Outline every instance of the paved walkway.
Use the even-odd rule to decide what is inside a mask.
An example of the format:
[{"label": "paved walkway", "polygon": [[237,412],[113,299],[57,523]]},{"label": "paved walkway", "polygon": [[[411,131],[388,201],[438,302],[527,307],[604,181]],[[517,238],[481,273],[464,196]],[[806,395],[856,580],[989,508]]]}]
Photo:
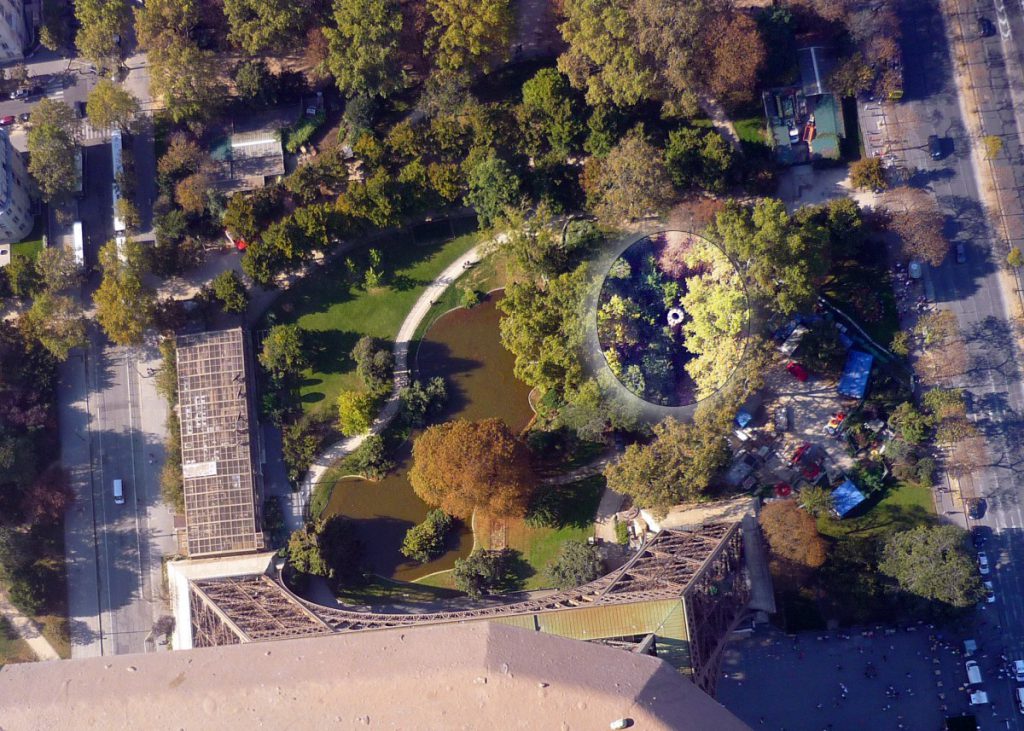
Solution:
[{"label": "paved walkway", "polygon": [[332,465],[359,447],[368,436],[381,433],[400,411],[399,391],[409,383],[411,373],[408,361],[409,349],[417,329],[433,304],[466,269],[467,263],[477,261],[488,243],[481,243],[469,250],[450,265],[426,288],[405,318],[395,339],[393,350],[395,367],[393,390],[385,405],[368,432],[336,442],[325,449],[312,464],[300,484],[299,490],[292,494],[290,514],[291,522],[304,519],[312,489]]},{"label": "paved walkway", "polygon": [[60,656],[50,643],[42,634],[35,622],[21,613],[9,600],[5,591],[0,590],[0,613],[8,623],[15,634],[27,643],[40,661],[59,660]]}]

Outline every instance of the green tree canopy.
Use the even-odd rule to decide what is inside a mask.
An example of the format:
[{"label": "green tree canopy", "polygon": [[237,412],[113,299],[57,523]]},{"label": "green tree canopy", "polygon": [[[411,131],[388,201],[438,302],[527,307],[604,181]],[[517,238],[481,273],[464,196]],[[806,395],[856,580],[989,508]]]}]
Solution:
[{"label": "green tree canopy", "polygon": [[229,28],[229,38],[233,44],[250,54],[257,55],[267,52],[283,52],[304,35],[309,14],[309,5],[291,0],[224,0],[223,5]]},{"label": "green tree canopy", "polygon": [[106,78],[101,78],[90,92],[86,104],[86,113],[92,125],[97,128],[116,127],[126,130],[139,113],[139,103],[132,94],[116,83]]},{"label": "green tree canopy", "polygon": [[752,209],[730,204],[709,228],[709,232],[738,263],[745,272],[752,295],[776,312],[789,314],[807,306],[814,297],[816,281],[826,273],[829,262],[828,231],[811,220],[802,226],[789,215],[781,201],[772,199],[757,203]]},{"label": "green tree canopy", "polygon": [[561,545],[558,555],[545,567],[544,574],[545,581],[555,588],[562,589],[570,589],[590,582],[601,576],[602,570],[601,562],[594,548],[582,541],[574,540],[568,540]]},{"label": "green tree canopy", "polygon": [[883,190],[888,187],[881,159],[876,157],[866,157],[852,163],[850,167],[850,182],[856,188],[862,190]]},{"label": "green tree canopy", "polygon": [[577,148],[583,131],[582,121],[573,110],[579,107],[579,100],[572,90],[566,78],[554,68],[546,68],[539,71],[522,85],[522,102],[518,110],[518,116],[526,142],[524,149],[535,158],[549,153],[558,160],[564,160]]},{"label": "green tree canopy", "polygon": [[154,96],[162,98],[174,122],[207,118],[215,112],[225,96],[225,90],[219,79],[220,63],[211,51],[200,49],[198,45],[185,36],[174,34],[162,34],[159,43],[151,48],[149,54],[151,77],[151,86]]},{"label": "green tree canopy", "polygon": [[975,565],[966,548],[966,532],[956,525],[922,526],[894,534],[885,542],[879,566],[881,572],[894,578],[904,590],[916,595],[960,608],[971,606],[982,597],[981,585]]},{"label": "green tree canopy", "polygon": [[715,472],[725,464],[730,453],[723,432],[703,424],[691,424],[667,419],[653,427],[654,439],[646,445],[631,444],[617,461],[608,465],[605,474],[609,488],[631,496],[637,506],[650,509],[657,514],[665,514],[672,506],[685,501],[701,499]]},{"label": "green tree canopy", "polygon": [[334,0],[335,27],[328,26],[324,30],[328,43],[327,67],[333,76],[339,89],[347,96],[364,95],[385,97],[402,88],[404,80],[399,58],[399,44],[403,22],[400,10],[395,0]]},{"label": "green tree canopy", "polygon": [[596,174],[584,177],[588,204],[597,217],[604,223],[613,228],[621,225],[624,220],[634,220],[652,213],[659,213],[666,209],[675,197],[661,153],[647,141],[642,127],[638,126],[630,130],[616,145],[603,160],[592,159],[591,165],[596,166]]},{"label": "green tree canopy", "polygon": [[454,525],[454,520],[441,509],[430,510],[423,522],[409,529],[406,534],[400,551],[404,556],[421,563],[426,563],[444,552],[446,537]]},{"label": "green tree canopy", "polygon": [[108,70],[116,67],[121,57],[121,39],[125,38],[131,26],[131,10],[126,0],[76,0],[74,5],[76,17],[80,25],[75,41],[81,55],[102,70]]},{"label": "green tree canopy", "polygon": [[143,251],[138,243],[130,239],[120,243],[112,241],[102,247],[99,254],[99,260],[103,275],[101,283],[93,298],[99,323],[110,339],[118,345],[135,345],[142,342],[145,329],[150,325],[153,315],[153,293],[143,285],[141,278],[142,274]]},{"label": "green tree canopy", "polygon": [[35,262],[35,269],[45,289],[52,292],[58,293],[70,290],[80,285],[82,281],[82,270],[75,258],[71,249],[63,246],[49,246],[40,251]]},{"label": "green tree canopy", "polygon": [[27,138],[29,161],[28,170],[36,181],[45,200],[50,201],[75,189],[77,179],[76,160],[76,140],[78,123],[70,106],[60,101],[44,98],[34,108],[31,115],[31,125]]},{"label": "green tree canopy", "polygon": [[241,313],[245,311],[248,301],[248,295],[244,285],[235,271],[227,270],[215,277],[211,284],[214,295],[220,300],[225,312]]},{"label": "green tree canopy", "polygon": [[293,568],[302,573],[326,578],[334,585],[351,584],[361,577],[362,546],[357,539],[352,522],[342,516],[335,515],[325,520],[320,520],[292,533],[288,545],[289,560]]},{"label": "green tree canopy", "polygon": [[507,315],[500,321],[501,343],[516,356],[514,370],[516,377],[529,385],[545,391],[553,389],[560,394],[575,391],[583,380],[583,376],[579,351],[583,341],[583,329],[580,317],[583,300],[589,284],[588,271],[584,264],[572,272],[557,276],[544,283],[529,281],[511,282],[498,306]]},{"label": "green tree canopy", "polygon": [[350,437],[365,433],[371,428],[376,410],[376,400],[373,395],[358,391],[344,390],[339,395],[337,401],[339,428],[344,435]]},{"label": "green tree canopy", "polygon": [[494,592],[508,591],[517,588],[521,582],[513,570],[515,554],[507,549],[502,551],[475,550],[466,559],[456,559],[453,571],[453,578],[456,588],[475,598]]},{"label": "green tree canopy", "polygon": [[70,297],[45,291],[35,296],[32,306],[24,316],[23,323],[26,333],[37,340],[60,361],[66,360],[71,349],[83,346],[86,341],[85,323],[81,306],[77,301]]},{"label": "green tree canopy", "polygon": [[279,379],[298,374],[309,366],[303,345],[304,334],[301,327],[295,324],[283,324],[272,326],[264,339],[262,350],[259,356],[260,363],[274,377]]},{"label": "green tree canopy", "polygon": [[413,466],[409,473],[409,479],[417,495],[429,505],[438,506],[450,515],[468,520],[477,508],[495,516],[524,516],[533,488],[533,477],[527,448],[500,419],[487,419],[482,421],[457,420],[429,427],[415,440],[413,447]]},{"label": "green tree canopy", "polygon": [[452,71],[486,72],[491,69],[493,63],[507,57],[514,20],[509,0],[428,0],[427,7],[436,24],[428,36],[428,44],[434,52],[435,65],[441,70]]},{"label": "green tree canopy", "polygon": [[479,161],[471,167],[467,175],[468,189],[465,199],[466,205],[474,208],[482,226],[486,227],[498,220],[506,208],[516,203],[521,187],[520,179],[506,162],[494,153]]},{"label": "green tree canopy", "polygon": [[701,130],[697,128],[686,127],[670,132],[665,152],[665,161],[673,183],[681,191],[699,188],[715,193],[725,192],[734,164],[734,155],[732,149],[718,132]]},{"label": "green tree canopy", "polygon": [[265,61],[261,59],[250,59],[242,61],[235,69],[233,78],[236,95],[245,103],[255,106],[271,106],[277,102],[279,81],[270,71]]}]

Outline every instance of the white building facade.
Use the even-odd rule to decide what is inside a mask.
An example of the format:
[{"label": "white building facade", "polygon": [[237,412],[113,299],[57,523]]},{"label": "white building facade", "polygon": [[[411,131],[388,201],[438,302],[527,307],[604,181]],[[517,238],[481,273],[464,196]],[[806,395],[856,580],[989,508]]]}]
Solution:
[{"label": "white building facade", "polygon": [[0,0],[0,63],[22,59],[29,42],[29,31],[25,19],[25,5],[24,0]]},{"label": "white building facade", "polygon": [[0,244],[19,242],[32,231],[34,218],[31,212],[31,202],[29,194],[29,179],[23,158],[13,147],[6,131],[0,130]]}]

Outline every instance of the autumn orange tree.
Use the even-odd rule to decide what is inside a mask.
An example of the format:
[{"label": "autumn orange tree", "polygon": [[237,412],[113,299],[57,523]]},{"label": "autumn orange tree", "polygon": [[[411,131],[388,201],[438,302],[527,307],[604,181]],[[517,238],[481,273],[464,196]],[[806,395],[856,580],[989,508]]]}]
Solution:
[{"label": "autumn orange tree", "polygon": [[494,516],[507,517],[524,516],[534,486],[527,448],[501,420],[492,418],[480,421],[457,420],[430,427],[415,440],[413,447],[413,466],[409,473],[410,481],[417,495],[429,505],[440,508],[450,515],[468,520],[474,511],[480,509]]},{"label": "autumn orange tree", "polygon": [[819,534],[815,519],[793,500],[779,500],[765,505],[761,510],[760,519],[761,526],[772,553],[775,558],[808,568],[818,568],[825,562],[827,546],[825,539]]}]

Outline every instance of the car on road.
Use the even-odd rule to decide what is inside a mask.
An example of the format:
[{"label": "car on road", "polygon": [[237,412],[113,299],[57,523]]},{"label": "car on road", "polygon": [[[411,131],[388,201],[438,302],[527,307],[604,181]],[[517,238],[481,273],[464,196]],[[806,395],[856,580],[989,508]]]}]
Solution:
[{"label": "car on road", "polygon": [[990,19],[983,17],[977,17],[977,29],[979,37],[989,37],[995,35],[995,26]]},{"label": "car on road", "polygon": [[20,88],[10,92],[8,97],[13,100],[16,99],[21,99],[25,98],[29,96],[30,92],[29,88],[25,87],[24,88]]},{"label": "car on road", "polygon": [[1024,715],[1024,687],[1018,687],[1015,693],[1015,697],[1018,703],[1018,707],[1020,712]]},{"label": "car on road", "polygon": [[1024,660],[1017,659],[1013,663],[1013,669],[1015,678],[1017,682],[1024,682]]},{"label": "car on road", "polygon": [[794,378],[801,382],[806,382],[809,377],[809,372],[800,364],[792,361],[787,364],[786,369]]},{"label": "car on road", "polygon": [[27,123],[31,117],[31,113],[27,112],[22,112],[18,117],[19,121],[23,123]]},{"label": "car on road", "polygon": [[943,156],[943,150],[941,140],[938,135],[933,134],[928,137],[928,148],[930,156],[934,160],[940,160]]},{"label": "car on road", "polygon": [[966,249],[964,243],[956,243],[955,248],[956,261],[958,264],[962,264],[966,262]]},{"label": "car on road", "polygon": [[982,677],[979,665],[978,665],[977,661],[969,660],[965,662],[965,667],[969,685],[978,685],[982,684]]},{"label": "car on road", "polygon": [[0,126],[8,126],[13,125],[16,121],[16,117],[12,115],[8,115],[6,116],[0,117]]},{"label": "car on road", "polygon": [[996,602],[996,597],[993,584],[991,581],[983,581],[983,588],[985,595],[986,603],[990,604]]},{"label": "car on road", "polygon": [[976,525],[971,528],[971,534],[973,543],[976,548],[982,547],[988,539],[991,532],[991,528]]},{"label": "car on road", "polygon": [[980,519],[984,512],[984,500],[977,498],[967,498],[965,502],[968,517],[975,520]]},{"label": "car on road", "polygon": [[990,572],[989,559],[988,561],[987,553],[983,551],[979,551],[977,555],[979,571],[981,575],[988,575]]}]

